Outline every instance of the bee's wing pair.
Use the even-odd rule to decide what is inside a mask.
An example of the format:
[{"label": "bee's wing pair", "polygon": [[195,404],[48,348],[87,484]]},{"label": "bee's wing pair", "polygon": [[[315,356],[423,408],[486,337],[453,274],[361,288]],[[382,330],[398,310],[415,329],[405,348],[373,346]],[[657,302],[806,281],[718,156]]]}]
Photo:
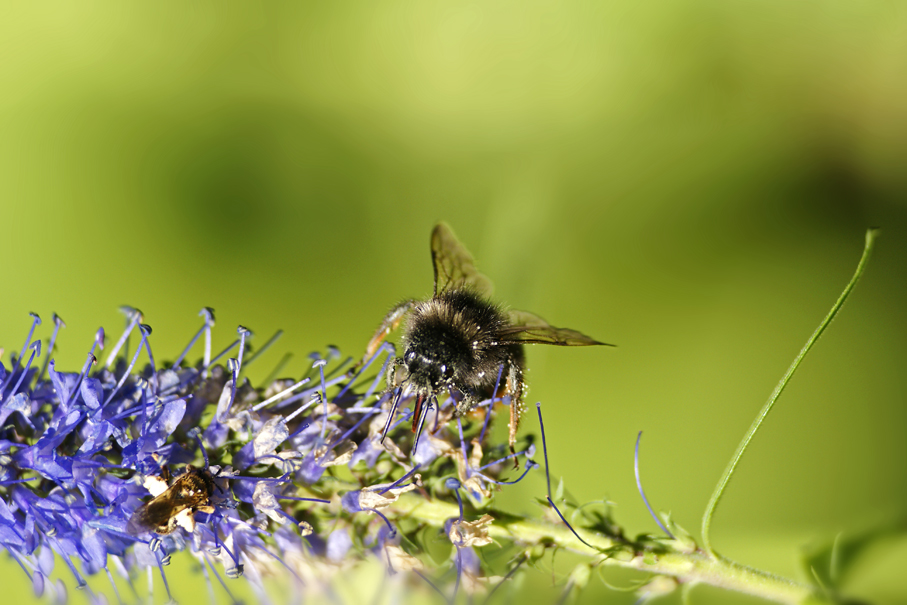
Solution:
[{"label": "bee's wing pair", "polygon": [[[435,226],[431,236],[431,248],[434,273],[434,297],[450,289],[467,289],[489,299],[494,289],[491,280],[476,269],[472,255],[456,237],[448,225],[442,222]],[[508,338],[500,344],[547,344],[563,346],[584,346],[605,344],[574,330],[552,326],[539,316],[528,312],[512,310],[507,313],[511,324],[498,333]],[[390,311],[371,339],[362,360],[355,367],[361,366],[375,353],[390,333],[398,327],[417,302],[413,300],[404,300]]]},{"label": "bee's wing pair", "polygon": [[508,337],[501,341],[508,344],[516,343],[537,344],[547,344],[563,346],[578,346],[607,345],[575,330],[564,328],[559,328],[552,326],[539,316],[526,311],[512,310],[508,312],[511,325],[499,330],[499,335]]},{"label": "bee's wing pair", "polygon": [[[449,289],[467,288],[487,298],[491,296],[493,289],[490,279],[475,268],[472,256],[465,247],[456,237],[448,225],[442,222],[434,228],[431,238],[431,247],[435,278],[434,289],[434,296]],[[552,326],[539,316],[525,311],[512,310],[508,312],[511,325],[499,331],[499,335],[508,337],[501,344],[547,344],[563,346],[585,346],[607,344],[595,340],[575,330]]]},{"label": "bee's wing pair", "polygon": [[490,279],[475,268],[472,256],[462,243],[457,239],[448,225],[442,222],[434,227],[431,237],[431,249],[434,272],[434,297],[449,289],[466,288],[486,298],[491,298],[493,291],[493,285]]}]

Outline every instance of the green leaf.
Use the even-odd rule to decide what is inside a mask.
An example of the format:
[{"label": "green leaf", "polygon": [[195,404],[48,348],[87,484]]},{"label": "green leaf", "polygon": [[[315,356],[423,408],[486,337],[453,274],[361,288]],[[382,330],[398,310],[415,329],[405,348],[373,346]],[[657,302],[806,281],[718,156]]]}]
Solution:
[{"label": "green leaf", "polygon": [[587,563],[583,563],[576,566],[571,573],[569,577],[570,581],[574,583],[574,585],[581,589],[586,587],[591,577],[591,565]]},{"label": "green leaf", "polygon": [[667,528],[675,538],[673,541],[674,547],[681,552],[690,553],[694,552],[697,548],[697,544],[692,535],[679,525],[674,522],[670,513],[662,513],[662,518]]},{"label": "green leaf", "polygon": [[638,590],[637,593],[641,598],[641,600],[646,601],[669,594],[675,591],[679,585],[675,578],[668,576],[656,576]]},{"label": "green leaf", "polygon": [[836,589],[846,582],[847,578],[854,568],[857,561],[868,551],[880,543],[902,536],[907,532],[907,519],[901,519],[854,534],[839,533],[834,539],[814,547],[805,549],[801,560],[801,564],[807,577],[814,577],[827,589]]},{"label": "green leaf", "polygon": [[579,596],[583,589],[587,586],[591,576],[591,565],[587,563],[583,563],[576,566],[569,575],[567,584],[561,602],[568,600],[575,601]]},{"label": "green leaf", "polygon": [[451,553],[453,546],[449,539],[435,527],[425,526],[422,530],[418,532],[416,540],[422,544],[424,551],[430,558],[437,568],[439,567],[450,559]]},{"label": "green leaf", "polygon": [[561,501],[563,499],[564,489],[564,482],[562,476],[559,481],[553,497],[553,500],[557,501]]},{"label": "green leaf", "polygon": [[602,551],[602,554],[611,559],[623,562],[631,562],[636,556],[633,548],[627,545],[616,545]]},{"label": "green leaf", "polygon": [[542,544],[534,544],[526,553],[528,566],[535,567],[538,562],[542,560],[546,552],[546,546]]}]

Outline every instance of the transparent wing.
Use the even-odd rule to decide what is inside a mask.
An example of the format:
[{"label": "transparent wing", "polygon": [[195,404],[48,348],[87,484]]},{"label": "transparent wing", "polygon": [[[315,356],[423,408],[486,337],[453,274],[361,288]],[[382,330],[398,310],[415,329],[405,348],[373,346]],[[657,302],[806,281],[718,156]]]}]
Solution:
[{"label": "transparent wing", "polygon": [[132,535],[137,535],[153,529],[157,525],[150,517],[148,511],[148,504],[146,503],[135,510],[128,520],[127,527],[127,532]]},{"label": "transparent wing", "polygon": [[516,343],[539,344],[549,344],[563,346],[583,346],[600,345],[615,346],[598,341],[575,330],[564,328],[553,327],[540,317],[536,315],[525,311],[512,310],[507,313],[512,325],[497,331],[502,337],[502,342],[506,344]]},{"label": "transparent wing", "polygon": [[451,288],[465,287],[484,297],[491,297],[493,286],[489,278],[477,271],[474,265],[473,257],[453,233],[449,226],[444,222],[437,224],[432,233],[431,240],[432,259],[434,270],[434,296]]}]

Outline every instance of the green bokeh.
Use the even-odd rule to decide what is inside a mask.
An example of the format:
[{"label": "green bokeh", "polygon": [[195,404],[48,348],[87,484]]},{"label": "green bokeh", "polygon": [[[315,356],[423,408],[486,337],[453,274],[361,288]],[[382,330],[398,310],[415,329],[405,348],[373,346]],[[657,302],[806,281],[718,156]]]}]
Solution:
[{"label": "green bokeh", "polygon": [[[722,552],[750,564],[794,576],[799,547],[904,515],[907,499],[907,77],[907,5],[903,1],[726,3],[709,1],[617,2],[291,3],[270,5],[81,3],[68,5],[9,4],[0,17],[0,248],[4,260],[0,298],[0,346],[18,351],[35,310],[49,335],[52,311],[69,325],[59,339],[58,367],[79,368],[98,325],[115,338],[122,325],[119,304],[139,306],[154,329],[152,346],[158,358],[174,358],[201,323],[196,314],[203,305],[217,309],[216,347],[228,344],[240,322],[255,331],[259,343],[280,327],[286,334],[260,372],[286,350],[297,353],[286,373],[301,373],[309,351],[333,344],[357,356],[386,309],[399,299],[431,293],[428,233],[436,220],[448,220],[495,283],[498,299],[620,346],[615,349],[579,350],[538,347],[529,351],[530,401],[544,401],[553,470],[579,501],[609,497],[631,532],[655,530],[636,493],[631,454],[637,430],[644,429],[642,468],[650,500],[692,531],[729,456],[765,399],[852,274],[868,225],[882,226],[883,236],[863,282],[790,386],[744,460],[715,520],[713,540]],[[907,580],[890,565],[902,546],[878,549],[858,593],[885,602],[907,602]],[[512,510],[530,510],[544,487],[540,476],[501,497]],[[3,584],[25,603],[32,597],[24,575],[3,559]],[[538,574],[524,584],[525,600],[553,601],[549,576]],[[581,601],[633,602],[596,586]],[[180,583],[177,598],[190,603],[202,580]],[[732,602],[727,595],[702,590],[701,602]]]}]

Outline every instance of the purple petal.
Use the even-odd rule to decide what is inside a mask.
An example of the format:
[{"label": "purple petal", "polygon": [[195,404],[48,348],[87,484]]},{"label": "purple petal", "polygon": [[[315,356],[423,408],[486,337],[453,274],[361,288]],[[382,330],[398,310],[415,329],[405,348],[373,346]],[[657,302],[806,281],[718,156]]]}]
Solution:
[{"label": "purple petal", "polygon": [[233,391],[233,380],[231,379],[226,382],[219,398],[215,414],[215,418],[221,420],[225,420],[224,415],[231,403],[231,399]]},{"label": "purple petal", "polygon": [[179,386],[180,382],[179,375],[171,369],[167,369],[159,372],[155,375],[158,381],[158,389],[162,392],[167,392]]},{"label": "purple petal", "polygon": [[98,529],[91,527],[83,526],[82,537],[82,544],[90,558],[97,568],[101,569],[106,566],[107,552],[106,545],[103,538]]},{"label": "purple petal", "polygon": [[0,520],[6,525],[14,526],[17,522],[15,517],[9,507],[9,506],[3,498],[0,498]]},{"label": "purple petal", "polygon": [[79,378],[79,373],[64,373],[55,371],[55,360],[51,360],[48,367],[50,377],[53,383],[58,397],[60,401],[66,403]]},{"label": "purple petal", "polygon": [[248,442],[233,456],[232,461],[233,466],[238,469],[246,469],[254,463],[255,459],[255,450],[253,442]]},{"label": "purple petal", "polygon": [[107,421],[95,422],[88,420],[84,433],[85,440],[79,450],[79,453],[88,455],[96,453],[105,446],[109,438],[113,432],[113,426]]},{"label": "purple petal", "polygon": [[[52,430],[48,430],[50,437],[46,437],[33,446],[17,452],[15,459],[20,467],[32,469],[59,483],[69,482],[73,479],[71,470],[73,458],[66,456],[57,456],[55,449],[57,440],[53,438]],[[44,441],[49,438],[50,444]],[[21,489],[15,492],[20,493]]]},{"label": "purple petal", "polygon": [[36,571],[32,575],[32,580],[33,590],[36,597],[40,597],[43,595],[45,586],[44,575],[41,571]]},{"label": "purple petal", "polygon": [[327,542],[326,554],[328,559],[333,562],[338,563],[343,560],[352,545],[352,541],[346,529],[335,529],[329,536]]},{"label": "purple petal", "polygon": [[103,400],[103,388],[100,380],[96,378],[85,378],[80,387],[80,393],[83,400],[90,409],[97,410],[100,406]]},{"label": "purple petal", "polygon": [[143,448],[146,451],[155,450],[159,448],[163,445],[179,424],[185,414],[186,406],[186,401],[183,399],[177,399],[166,404],[161,412],[152,422],[149,426],[147,432],[148,441]]},{"label": "purple petal", "polygon": [[156,555],[149,548],[148,544],[140,542],[137,542],[134,547],[133,551],[136,561],[136,565],[141,568],[156,567],[158,561]]},{"label": "purple petal", "polygon": [[55,583],[56,591],[54,602],[58,605],[66,605],[68,602],[68,596],[66,587],[62,580],[58,578]]},{"label": "purple petal", "polygon": [[268,420],[254,440],[254,454],[256,459],[274,452],[277,446],[284,442],[289,436],[289,431],[282,417],[277,416]]},{"label": "purple petal", "polygon": [[22,536],[11,527],[4,525],[0,525],[0,543],[7,547],[25,547],[25,542]]},{"label": "purple petal", "polygon": [[363,509],[360,504],[359,494],[361,490],[354,491],[351,491],[346,493],[341,496],[341,504],[344,509],[345,510],[350,513],[354,513],[361,512]]},{"label": "purple petal", "polygon": [[252,503],[254,495],[254,489],[258,481],[244,480],[233,482],[232,490],[235,497],[242,502]]},{"label": "purple petal", "polygon": [[298,472],[297,476],[300,481],[307,484],[313,484],[317,482],[325,472],[325,467],[318,464],[313,453],[309,452],[304,459]]},{"label": "purple petal", "polygon": [[433,461],[441,454],[441,450],[436,446],[434,440],[429,438],[424,438],[419,440],[417,445],[415,454],[413,456],[413,461],[417,464],[419,464],[424,467],[428,465]]},{"label": "purple petal", "polygon": [[214,448],[218,448],[225,443],[229,434],[229,427],[216,421],[213,418],[204,433],[204,440]]},{"label": "purple petal", "polygon": [[38,554],[37,561],[39,570],[45,575],[49,576],[53,572],[55,560],[53,550],[46,546],[42,546]]},{"label": "purple petal", "polygon": [[481,562],[475,551],[472,547],[465,547],[460,549],[461,563],[462,569],[474,575],[478,575],[481,568]]},{"label": "purple petal", "polygon": [[282,553],[302,553],[302,544],[297,534],[290,523],[280,526],[273,535],[275,543]]},{"label": "purple petal", "polygon": [[[376,463],[378,458],[384,449],[377,445],[378,437],[372,437],[363,441],[363,442],[353,454],[349,464],[350,469],[356,466],[359,462],[364,460],[367,467],[372,468]],[[421,440],[419,445],[421,448],[422,442],[428,440]]]}]

